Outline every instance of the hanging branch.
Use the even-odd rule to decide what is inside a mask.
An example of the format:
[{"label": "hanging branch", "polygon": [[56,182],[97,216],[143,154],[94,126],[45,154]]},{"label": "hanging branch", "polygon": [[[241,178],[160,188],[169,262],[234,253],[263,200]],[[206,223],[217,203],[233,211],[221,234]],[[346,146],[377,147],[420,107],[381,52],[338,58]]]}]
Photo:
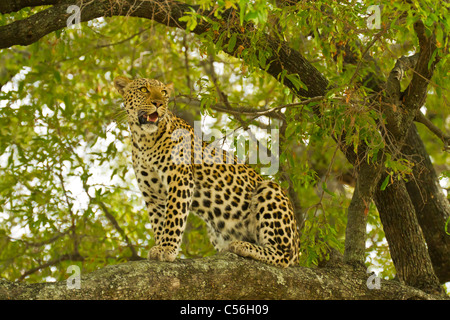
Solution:
[{"label": "hanging branch", "polygon": [[443,148],[444,151],[450,151],[450,136],[446,134],[431,122],[431,120],[429,119],[419,110],[416,115],[415,121],[416,121],[423,124],[444,143]]}]

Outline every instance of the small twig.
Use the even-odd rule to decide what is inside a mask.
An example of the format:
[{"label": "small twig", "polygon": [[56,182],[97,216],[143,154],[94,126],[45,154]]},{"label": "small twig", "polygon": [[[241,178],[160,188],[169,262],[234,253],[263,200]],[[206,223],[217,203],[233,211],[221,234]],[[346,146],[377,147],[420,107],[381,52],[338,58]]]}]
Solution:
[{"label": "small twig", "polygon": [[127,244],[132,253],[132,258],[131,256],[130,260],[142,260],[143,258],[138,255],[133,245],[123,229],[120,226],[115,218],[109,211],[105,204],[101,201],[91,198],[91,200],[93,200],[100,206],[104,213],[106,217],[123,238]]},{"label": "small twig", "polygon": [[78,252],[75,252],[71,254],[65,254],[57,258],[41,264],[34,268],[30,269],[25,272],[19,277],[18,281],[23,281],[25,277],[34,273],[40,270],[48,267],[54,265],[58,264],[63,261],[84,261],[84,257],[79,254]]},{"label": "small twig", "polygon": [[[247,107],[232,108],[230,104],[226,106],[223,104],[216,104],[209,106],[214,110],[231,114],[235,115],[239,115],[256,116],[256,117],[263,116],[267,116],[279,119],[284,120],[283,116],[276,111],[278,111],[284,108],[303,106],[309,103],[323,100],[325,96],[317,96],[300,102],[287,104],[275,107],[269,109],[257,110]],[[178,97],[175,99],[179,102],[189,104],[193,102],[200,104],[199,100],[189,97]],[[336,97],[332,99],[338,100]]]},{"label": "small twig", "polygon": [[112,47],[123,44],[124,43],[129,41],[145,32],[149,30],[151,28],[145,28],[147,29],[142,29],[138,32],[126,38],[116,42],[104,44],[97,45],[86,51],[76,56],[71,57],[61,60],[57,61],[55,64],[66,62],[71,60],[78,59],[83,56],[85,56],[94,51],[104,48],[108,47]]},{"label": "small twig", "polygon": [[71,231],[66,231],[62,233],[59,233],[51,238],[48,239],[40,242],[31,242],[26,240],[13,238],[14,237],[7,236],[7,238],[11,241],[16,241],[24,243],[27,247],[35,247],[35,248],[50,244],[56,241],[60,238],[63,237],[69,233]]},{"label": "small twig", "polygon": [[[268,109],[258,110],[248,107],[244,107],[242,106],[238,108],[231,107],[227,107],[222,103],[213,104],[208,106],[213,110],[230,114],[237,116],[247,115],[248,116],[253,116],[257,115],[258,116],[265,115],[269,117],[280,119],[282,120],[283,118],[280,114],[273,112],[267,113]],[[182,103],[190,105],[201,106],[201,101],[195,98],[183,95],[179,95],[174,99],[178,103]],[[259,115],[258,113],[263,113]]]},{"label": "small twig", "polygon": [[357,75],[358,74],[363,62],[366,55],[369,50],[381,37],[389,28],[388,27],[384,27],[381,31],[377,33],[367,46],[361,56],[361,58],[359,61],[353,74],[352,77],[349,82],[349,86],[352,84]]},{"label": "small twig", "polygon": [[446,151],[450,151],[450,136],[444,134],[444,132],[436,126],[419,110],[416,115],[415,120],[416,121],[423,124],[433,133],[444,143],[443,150]]},{"label": "small twig", "polygon": [[190,75],[190,64],[188,51],[188,47],[186,39],[187,35],[184,35],[183,39],[184,55],[184,64],[186,71],[186,76],[187,86],[189,89],[189,94],[192,94],[193,86],[191,82]]},{"label": "small twig", "polygon": [[[337,141],[336,147],[335,148],[331,159],[326,172],[324,180],[322,182],[325,186],[331,174],[332,168],[336,159],[337,155],[337,151],[340,150],[340,141]],[[323,199],[325,194],[325,190],[322,186],[322,188],[319,201],[315,206],[314,218],[315,216],[316,218],[319,207],[321,207],[323,211],[325,211],[323,205]],[[337,121],[335,121],[332,132],[333,130],[333,133],[336,127]],[[342,129],[340,137],[341,136],[342,136],[344,129]],[[326,220],[326,215],[325,218]]]}]

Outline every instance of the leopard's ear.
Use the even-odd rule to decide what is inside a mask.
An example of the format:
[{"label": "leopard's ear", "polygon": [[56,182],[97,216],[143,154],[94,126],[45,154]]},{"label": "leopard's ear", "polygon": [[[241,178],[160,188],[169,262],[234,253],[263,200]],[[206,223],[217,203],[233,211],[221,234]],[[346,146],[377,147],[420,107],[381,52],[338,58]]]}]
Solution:
[{"label": "leopard's ear", "polygon": [[124,95],[124,91],[125,87],[133,80],[131,80],[125,77],[121,76],[114,78],[114,85],[115,87],[121,95]]},{"label": "leopard's ear", "polygon": [[170,97],[174,91],[174,84],[172,83],[165,85],[166,90],[167,88],[168,94]]}]

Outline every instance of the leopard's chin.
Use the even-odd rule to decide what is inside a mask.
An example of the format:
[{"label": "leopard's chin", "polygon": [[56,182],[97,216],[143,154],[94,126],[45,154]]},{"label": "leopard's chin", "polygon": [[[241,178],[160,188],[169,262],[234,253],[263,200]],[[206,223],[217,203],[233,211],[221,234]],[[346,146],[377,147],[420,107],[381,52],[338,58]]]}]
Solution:
[{"label": "leopard's chin", "polygon": [[140,126],[140,128],[144,133],[149,134],[153,134],[157,132],[158,130],[158,125],[151,123],[147,123],[149,124],[144,124]]}]

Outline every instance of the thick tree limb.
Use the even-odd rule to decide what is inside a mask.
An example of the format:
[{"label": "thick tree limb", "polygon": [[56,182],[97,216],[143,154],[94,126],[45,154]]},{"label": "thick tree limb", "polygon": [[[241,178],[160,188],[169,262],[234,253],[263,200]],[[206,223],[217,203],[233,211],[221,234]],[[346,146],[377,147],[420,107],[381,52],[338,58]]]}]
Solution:
[{"label": "thick tree limb", "polygon": [[391,99],[392,103],[394,103],[398,108],[401,104],[400,98],[401,96],[401,90],[400,83],[404,76],[407,71],[414,68],[416,64],[419,57],[418,53],[408,57],[403,56],[398,59],[394,67],[391,71],[388,78],[386,86],[386,90],[388,95]]},{"label": "thick tree limb", "polygon": [[[131,16],[145,18],[170,26],[184,29],[186,26],[184,22],[180,22],[179,18],[192,9],[199,12],[199,7],[185,4],[175,1],[137,1],[131,0],[113,1],[105,0],[101,1],[91,1],[82,6],[81,21],[87,21],[104,16]],[[328,86],[328,80],[297,51],[292,49],[284,42],[268,36],[261,45],[265,50],[269,48],[273,55],[267,59],[269,66],[267,72],[278,80],[284,69],[290,74],[299,74],[300,80],[308,87],[298,89],[289,81],[285,79],[284,84],[296,92],[299,97],[311,97],[324,96]],[[65,27],[70,14],[66,12],[68,5],[74,2],[66,0],[55,1],[55,5],[26,19],[14,22],[8,25],[0,27],[0,48],[6,48],[15,45],[28,45],[38,40],[47,34]],[[420,45],[420,53],[412,80],[406,92],[404,105],[407,116],[402,119],[401,130],[397,138],[400,142],[404,137],[426,96],[427,85],[437,60],[433,61],[429,69],[428,65],[433,53],[433,38],[425,36],[423,23],[419,22],[415,26]],[[235,48],[245,47],[249,42],[245,33],[239,33],[238,20],[235,16],[231,23],[223,28],[235,28],[238,35]],[[192,32],[196,34],[201,34],[211,27],[210,23],[202,21]],[[11,7],[7,9],[5,4],[0,10],[15,10]],[[211,17],[210,12],[201,12],[206,17]],[[237,49],[233,49],[229,54],[236,55]],[[23,0],[19,2],[23,4],[28,1]],[[34,1],[28,3],[38,3],[38,0]],[[225,39],[224,44],[229,40]]]},{"label": "thick tree limb", "polygon": [[[399,58],[390,73],[386,83],[386,90],[389,100],[387,104],[383,105],[383,113],[386,114],[386,126],[388,130],[397,141],[401,142],[406,132],[405,128],[410,126],[411,117],[408,116],[409,112],[405,112],[402,108],[403,101],[400,83],[407,71],[414,69],[419,58],[419,52],[413,55],[408,57],[403,56]],[[409,121],[405,120],[409,118]]]},{"label": "thick tree limb", "polygon": [[67,20],[73,13],[67,13],[67,8],[71,5],[77,5],[81,8],[80,17],[80,22],[85,22],[99,17],[118,16],[130,16],[147,18],[170,26],[185,27],[185,23],[178,22],[178,18],[191,8],[195,9],[197,8],[174,1],[130,1],[125,1],[111,2],[107,0],[97,1],[91,1],[86,4],[72,0],[55,0],[55,5],[47,9],[37,13],[25,19],[16,21],[4,26],[0,27],[0,48],[7,48],[16,45],[29,45],[37,41],[44,36],[53,32],[67,27]]},{"label": "thick tree limb", "polygon": [[4,0],[0,2],[0,13],[2,14],[6,14],[19,11],[24,8],[29,7],[33,7],[47,5],[52,5],[56,4],[59,0]]},{"label": "thick tree limb", "polygon": [[[420,50],[418,59],[415,68],[412,79],[408,87],[405,91],[404,106],[412,115],[411,116],[414,120],[417,110],[421,108],[425,102],[427,95],[427,90],[429,82],[433,74],[436,65],[440,60],[439,55],[433,56],[437,48],[436,45],[436,39],[433,32],[428,38],[425,33],[425,27],[422,21],[420,20],[414,24],[414,28],[419,41]],[[409,125],[407,130],[409,129]]]},{"label": "thick tree limb", "polygon": [[[428,84],[433,74],[436,65],[439,60],[439,56],[433,57],[436,47],[436,40],[433,33],[429,38],[425,34],[425,26],[420,20],[413,25],[419,40],[420,51],[411,57],[403,57],[398,60],[388,79],[386,89],[390,97],[391,104],[396,108],[387,112],[387,128],[392,133],[395,140],[401,145],[412,123],[420,109],[426,101]],[[409,68],[414,68],[413,76],[402,98],[400,91],[400,81],[404,74]]]},{"label": "thick tree limb", "polygon": [[396,281],[380,280],[380,289],[369,289],[367,283],[373,288],[374,276],[365,272],[355,271],[350,266],[341,266],[333,268],[307,268],[295,267],[281,269],[239,257],[230,253],[226,253],[207,258],[191,260],[179,260],[173,263],[150,261],[136,261],[110,266],[81,276],[79,289],[69,289],[66,281],[51,283],[29,284],[15,283],[0,279],[0,299],[83,299],[87,300],[98,299],[212,299],[216,300],[227,299],[357,299],[446,299],[442,296],[427,294],[417,289],[403,285]]},{"label": "thick tree limb", "polygon": [[[409,57],[402,57],[398,59],[396,64],[390,73],[386,86],[386,90],[390,99],[390,104],[394,108],[388,108],[384,111],[387,115],[387,128],[392,133],[395,140],[401,144],[411,126],[412,122],[416,117],[419,110],[424,104],[426,100],[428,84],[433,74],[436,65],[439,61],[439,55],[433,56],[437,48],[434,33],[429,36],[425,35],[425,27],[422,21],[418,20],[413,26],[419,41],[419,52]],[[403,97],[400,86],[400,81],[403,77],[404,73],[410,69],[414,69],[413,77],[405,91]]]}]

